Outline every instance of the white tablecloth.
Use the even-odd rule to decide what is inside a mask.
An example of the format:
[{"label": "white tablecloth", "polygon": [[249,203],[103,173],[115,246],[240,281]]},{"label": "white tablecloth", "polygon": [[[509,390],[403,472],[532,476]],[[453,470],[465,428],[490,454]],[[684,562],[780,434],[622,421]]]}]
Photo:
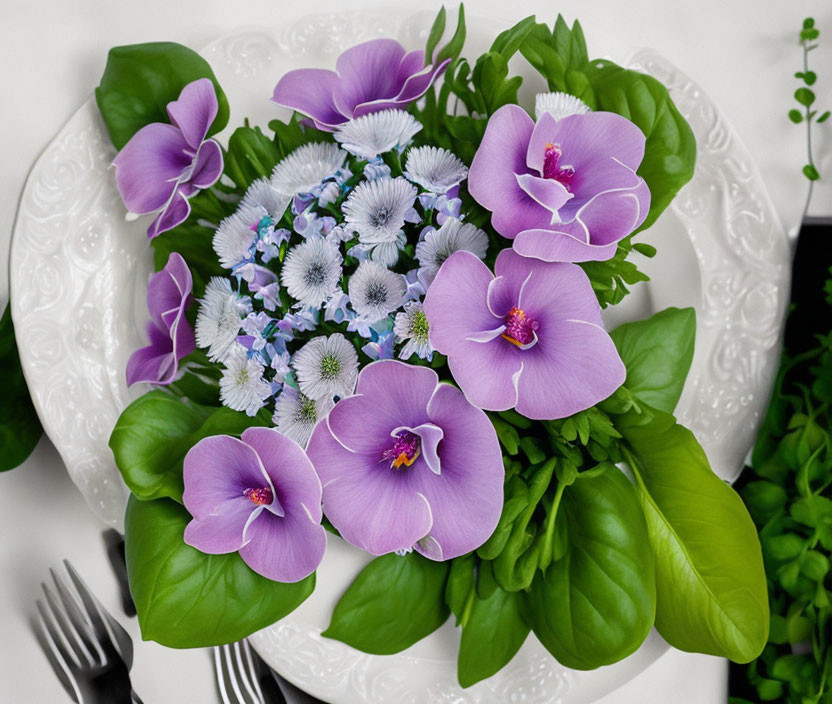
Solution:
[{"label": "white tablecloth", "polygon": [[[592,55],[626,56],[634,48],[652,46],[694,78],[721,106],[755,157],[786,228],[795,228],[802,208],[806,185],[799,173],[805,156],[804,131],[787,120],[802,56],[794,38],[804,15],[814,15],[821,32],[822,48],[811,55],[819,76],[818,103],[822,109],[832,108],[832,4],[824,0],[738,0],[728,3],[712,0],[672,4],[658,0],[560,0],[531,0],[512,4],[497,0],[468,1],[468,13],[506,19],[506,25],[530,13],[551,22],[559,10],[569,19],[581,18]],[[172,39],[197,48],[236,27],[278,28],[309,12],[342,11],[344,0],[320,0],[314,4],[281,0],[249,0],[243,4],[219,0],[154,0],[131,3],[119,0],[3,0],[0,10],[0,83],[3,128],[0,138],[0,305],[6,302],[8,244],[18,199],[29,167],[60,126],[92,92],[103,70],[108,49],[113,45]],[[120,614],[117,588],[105,556],[99,525],[69,480],[54,448],[45,439],[22,467],[0,478],[0,703],[68,702],[38,649],[29,625],[38,588],[48,569],[68,557],[114,614]],[[597,704],[713,704],[726,701],[726,662],[720,659],[671,651],[627,686]],[[137,642],[134,685],[147,704],[217,701],[206,651],[172,651],[152,643],[140,643],[136,621],[123,619]],[[817,188],[811,214],[832,216],[832,128],[826,124],[815,139],[818,168],[829,177]],[[391,0],[409,14],[417,8],[403,0]],[[355,7],[381,6],[357,0]],[[439,7],[434,0],[418,8]]]}]

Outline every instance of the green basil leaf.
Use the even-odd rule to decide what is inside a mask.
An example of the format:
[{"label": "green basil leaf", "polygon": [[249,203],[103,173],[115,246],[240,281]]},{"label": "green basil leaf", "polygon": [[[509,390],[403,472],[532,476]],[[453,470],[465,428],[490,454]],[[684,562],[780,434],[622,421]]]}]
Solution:
[{"label": "green basil leaf", "polygon": [[183,542],[184,529],[191,518],[186,509],[169,500],[141,501],[131,495],[125,517],[125,551],[130,592],[135,603],[143,639],[156,641],[168,647],[181,648],[204,647],[228,643],[244,638],[284,617],[304,601],[314,590],[315,574],[295,583],[282,583],[269,580],[252,571],[236,553],[224,555],[207,555]]},{"label": "green basil leaf", "polygon": [[459,684],[463,687],[468,687],[496,673],[513,658],[524,642],[530,629],[522,619],[520,609],[520,595],[515,592],[508,592],[496,587],[486,599],[474,596],[467,618],[462,630],[457,668]]},{"label": "green basil leaf", "polygon": [[365,567],[342,596],[334,610],[329,627],[323,632],[323,636],[339,640],[363,652],[382,655],[396,653],[409,647],[441,626],[450,614],[444,598],[448,569],[448,563],[429,560],[414,551],[403,556],[389,554],[376,558]]},{"label": "green basil leaf", "polygon": [[656,606],[656,593],[653,555],[649,548],[647,530],[636,492],[626,477],[614,466],[601,474],[581,479],[565,489],[557,519],[564,524],[567,543],[566,553],[543,573],[537,574],[530,590],[523,594],[524,617],[539,639],[562,665],[575,669],[591,669],[618,661],[635,651],[647,636],[653,624]]},{"label": "green basil leaf", "polygon": [[160,390],[154,390],[138,398],[123,411],[110,436],[109,445],[114,455],[116,463],[127,485],[135,496],[143,501],[167,497],[180,502],[183,490],[182,463],[187,451],[202,438],[218,434],[239,435],[248,427],[255,425],[272,425],[266,412],[252,418],[228,408],[205,407],[186,402],[181,398]]},{"label": "green basil leaf", "polygon": [[263,177],[268,177],[280,159],[280,155],[277,145],[263,133],[259,127],[253,127],[243,126],[236,129],[229,138],[224,167],[225,172],[241,190],[245,190],[253,181]]},{"label": "green basil leaf", "polygon": [[766,579],[757,531],[740,497],[711,470],[705,455],[692,433],[678,424],[671,415],[653,409],[653,420],[647,424],[631,425],[627,416],[621,416],[618,426],[629,448],[624,452],[636,477],[656,563],[657,589],[657,629],[668,642],[679,649],[726,657],[737,662],[748,662],[760,654],[768,637],[769,615]]},{"label": "green basil leaf", "polygon": [[680,396],[693,358],[696,329],[695,312],[693,308],[680,309],[671,307],[659,312],[644,320],[624,324],[613,330],[610,334],[627,369],[627,375],[624,385],[643,403],[672,414]]},{"label": "green basil leaf", "polygon": [[5,471],[20,465],[35,448],[43,432],[39,419],[32,403],[22,370],[17,349],[9,304],[7,304],[0,323],[0,373],[3,379],[3,395],[0,404],[0,471]]},{"label": "green basil leaf", "polygon": [[227,124],[229,115],[228,102],[208,63],[194,51],[180,44],[165,42],[156,42],[110,48],[106,67],[100,83],[95,92],[96,101],[114,146],[120,150],[140,128],[154,122],[169,122],[166,109],[168,103],[177,99],[184,86],[200,78],[208,78],[214,83],[218,104],[217,115],[209,130],[208,135],[218,132]]}]

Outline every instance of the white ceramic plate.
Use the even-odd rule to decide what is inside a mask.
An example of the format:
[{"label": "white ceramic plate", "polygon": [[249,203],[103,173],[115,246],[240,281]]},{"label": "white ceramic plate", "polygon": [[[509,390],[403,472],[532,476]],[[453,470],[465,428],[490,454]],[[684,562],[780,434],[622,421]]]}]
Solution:
[{"label": "white ceramic plate", "polygon": [[[144,234],[147,221],[128,222],[108,168],[114,154],[92,98],[68,122],[33,167],[24,191],[13,237],[11,257],[12,312],[25,375],[45,429],[93,511],[109,524],[120,527],[127,495],[106,443],[120,411],[145,389],[126,389],[124,371],[129,354],[143,343],[146,280],[151,270],[151,252]],[[699,145],[696,175],[654,227],[641,238],[659,248],[659,256],[641,263],[653,281],[638,285],[623,304],[605,315],[608,325],[642,317],[669,305],[697,308],[697,353],[676,414],[694,431],[721,477],[732,481],[741,469],[765,407],[778,358],[778,345],[788,292],[789,259],[786,239],[752,159],[714,104],[693,82],[657,54],[641,50],[629,63],[662,80],[693,127]],[[382,657],[363,654],[321,636],[336,600],[370,557],[330,536],[327,555],[318,573],[316,593],[293,614],[250,639],[264,658],[291,681],[323,700],[342,703],[462,702],[591,702],[627,682],[668,648],[654,632],[637,654],[615,665],[590,673],[563,669],[531,635],[514,660],[497,675],[463,692],[455,682],[458,634],[450,623],[403,653]],[[213,43],[203,50],[230,99],[232,128],[246,117],[261,125],[283,113],[267,100],[279,76],[299,66],[331,66],[338,53],[352,44],[379,36],[394,36],[411,48],[422,46],[431,17],[425,13],[406,19],[385,12],[312,16],[275,33],[240,30]],[[468,56],[484,50],[502,26],[476,18],[469,22]],[[517,60],[515,66],[528,77],[521,96],[528,101],[543,82]]]}]

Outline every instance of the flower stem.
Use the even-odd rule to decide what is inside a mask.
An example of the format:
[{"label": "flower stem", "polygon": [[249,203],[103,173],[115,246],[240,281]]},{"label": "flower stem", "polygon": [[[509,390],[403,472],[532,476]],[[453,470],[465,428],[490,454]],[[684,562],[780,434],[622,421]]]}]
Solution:
[{"label": "flower stem", "polygon": [[[807,150],[808,164],[815,168],[813,157],[812,138],[812,117],[810,114],[810,105],[806,105],[804,108],[806,124]],[[806,218],[812,197],[814,185],[814,180],[809,179],[809,185],[805,202],[800,221],[800,226]],[[805,75],[809,72],[808,64],[808,56],[809,50],[807,40],[801,42],[803,50],[803,71]]]}]

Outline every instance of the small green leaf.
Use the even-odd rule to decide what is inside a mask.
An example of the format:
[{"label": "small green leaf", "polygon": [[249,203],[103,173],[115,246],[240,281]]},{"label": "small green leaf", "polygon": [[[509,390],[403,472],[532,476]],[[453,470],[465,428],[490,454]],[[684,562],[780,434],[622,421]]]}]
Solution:
[{"label": "small green leaf", "polygon": [[778,534],[764,540],[763,545],[765,553],[773,559],[779,561],[785,561],[795,559],[801,552],[805,543],[805,539],[800,535],[793,533]]},{"label": "small green leaf", "polygon": [[803,20],[802,28],[805,29],[810,29],[814,28],[815,21],[813,17],[808,17]]},{"label": "small green leaf", "polygon": [[528,35],[533,29],[535,25],[535,17],[532,15],[521,20],[512,27],[500,33],[494,41],[489,51],[500,53],[504,59],[509,60],[518,50]]},{"label": "small green leaf", "polygon": [[798,124],[802,122],[803,118],[803,114],[796,109],[789,110],[788,117],[793,123]]},{"label": "small green leaf", "polygon": [[818,38],[820,34],[820,30],[813,28],[809,29],[805,29],[800,32],[801,41],[808,42],[814,40]]},{"label": "small green leaf", "polygon": [[141,501],[131,495],[125,517],[125,551],[130,592],[135,603],[143,639],[155,641],[168,647],[179,648],[207,647],[240,640],[284,617],[304,601],[314,590],[315,574],[295,583],[280,583],[269,580],[252,571],[237,554],[208,555],[184,543],[183,532],[191,517],[187,510],[170,500]]},{"label": "small green leaf", "polygon": [[220,408],[206,407],[187,402],[181,398],[160,390],[154,390],[135,400],[122,412],[110,436],[109,444],[123,478],[133,494],[142,501],[168,497],[180,502],[183,490],[182,463],[187,452],[202,438],[219,434],[239,435],[248,427],[255,425],[272,425],[267,412],[253,418],[225,407]]},{"label": "small green leaf", "polygon": [[757,531],[739,496],[711,470],[705,455],[692,433],[678,424],[671,415],[652,409],[653,419],[648,423],[626,416],[619,416],[617,427],[629,446],[625,456],[637,479],[652,547],[656,557],[657,603],[656,627],[667,642],[679,649],[727,657],[737,662],[749,662],[760,654],[768,638],[769,612],[766,579]]},{"label": "small green leaf", "polygon": [[455,60],[460,54],[464,45],[466,36],[466,28],[464,8],[463,2],[459,4],[458,17],[456,31],[450,40],[438,53],[433,63],[438,64],[447,59]]},{"label": "small green leaf", "polygon": [[696,330],[696,321],[694,309],[667,308],[645,320],[624,324],[613,330],[610,334],[627,369],[627,376],[624,384],[640,401],[671,414],[681,394],[693,356]]},{"label": "small green leaf", "polygon": [[657,249],[653,246],[643,242],[633,243],[633,249],[644,256],[649,258],[653,258],[657,254]]},{"label": "small green leaf", "polygon": [[786,505],[787,495],[783,488],[769,481],[752,481],[742,488],[742,497],[757,523],[762,524]]},{"label": "small green leaf", "polygon": [[447,563],[429,560],[414,551],[403,556],[391,554],[376,558],[362,570],[335,606],[329,627],[323,632],[323,636],[339,640],[363,652],[382,655],[400,652],[435,630],[448,618],[449,610],[445,602],[445,586],[449,568]]},{"label": "small green leaf", "polygon": [[824,122],[829,119],[830,115],[832,115],[832,112],[828,111],[826,111],[815,121],[819,124]]},{"label": "small green leaf", "polygon": [[0,321],[0,371],[3,381],[3,394],[0,403],[0,471],[6,471],[20,465],[35,448],[43,432],[39,419],[32,403],[21,366],[15,339],[10,307],[8,303]]},{"label": "small green leaf", "polygon": [[813,71],[807,71],[802,77],[806,85],[812,85],[816,82],[817,78],[817,74]]},{"label": "small green leaf", "polygon": [[425,53],[425,66],[433,64],[433,53],[444,32],[446,23],[446,11],[443,4],[440,9],[432,25],[426,42]]},{"label": "small green leaf", "polygon": [[458,681],[463,688],[468,687],[496,673],[513,658],[522,645],[530,629],[521,617],[519,605],[520,597],[518,593],[506,592],[498,587],[493,590],[488,598],[474,597],[466,623],[463,627],[458,658]]},{"label": "small green leaf", "polygon": [[656,603],[653,553],[650,549],[644,517],[632,486],[619,469],[612,467],[598,476],[577,481],[564,492],[558,517],[565,525],[567,548],[563,557],[550,565],[545,573],[538,572],[530,590],[522,593],[524,618],[541,642],[563,666],[578,669],[592,669],[621,660],[639,647],[653,625]]},{"label": "small green leaf", "polygon": [[807,107],[812,104],[815,99],[815,95],[814,92],[807,88],[801,87],[796,90],[794,94],[794,98],[802,105]]},{"label": "small green leaf", "polygon": [[100,83],[95,92],[96,101],[114,146],[120,150],[139,129],[153,122],[169,122],[166,109],[168,103],[176,100],[184,86],[200,78],[208,78],[214,83],[218,104],[217,115],[208,132],[209,136],[221,130],[227,123],[229,115],[228,102],[208,63],[194,51],[180,44],[165,42],[156,42],[110,48],[106,67]]},{"label": "small green leaf", "polygon": [[803,167],[802,171],[806,178],[811,181],[815,181],[819,179],[820,175],[815,166],[811,164],[808,164]]}]

